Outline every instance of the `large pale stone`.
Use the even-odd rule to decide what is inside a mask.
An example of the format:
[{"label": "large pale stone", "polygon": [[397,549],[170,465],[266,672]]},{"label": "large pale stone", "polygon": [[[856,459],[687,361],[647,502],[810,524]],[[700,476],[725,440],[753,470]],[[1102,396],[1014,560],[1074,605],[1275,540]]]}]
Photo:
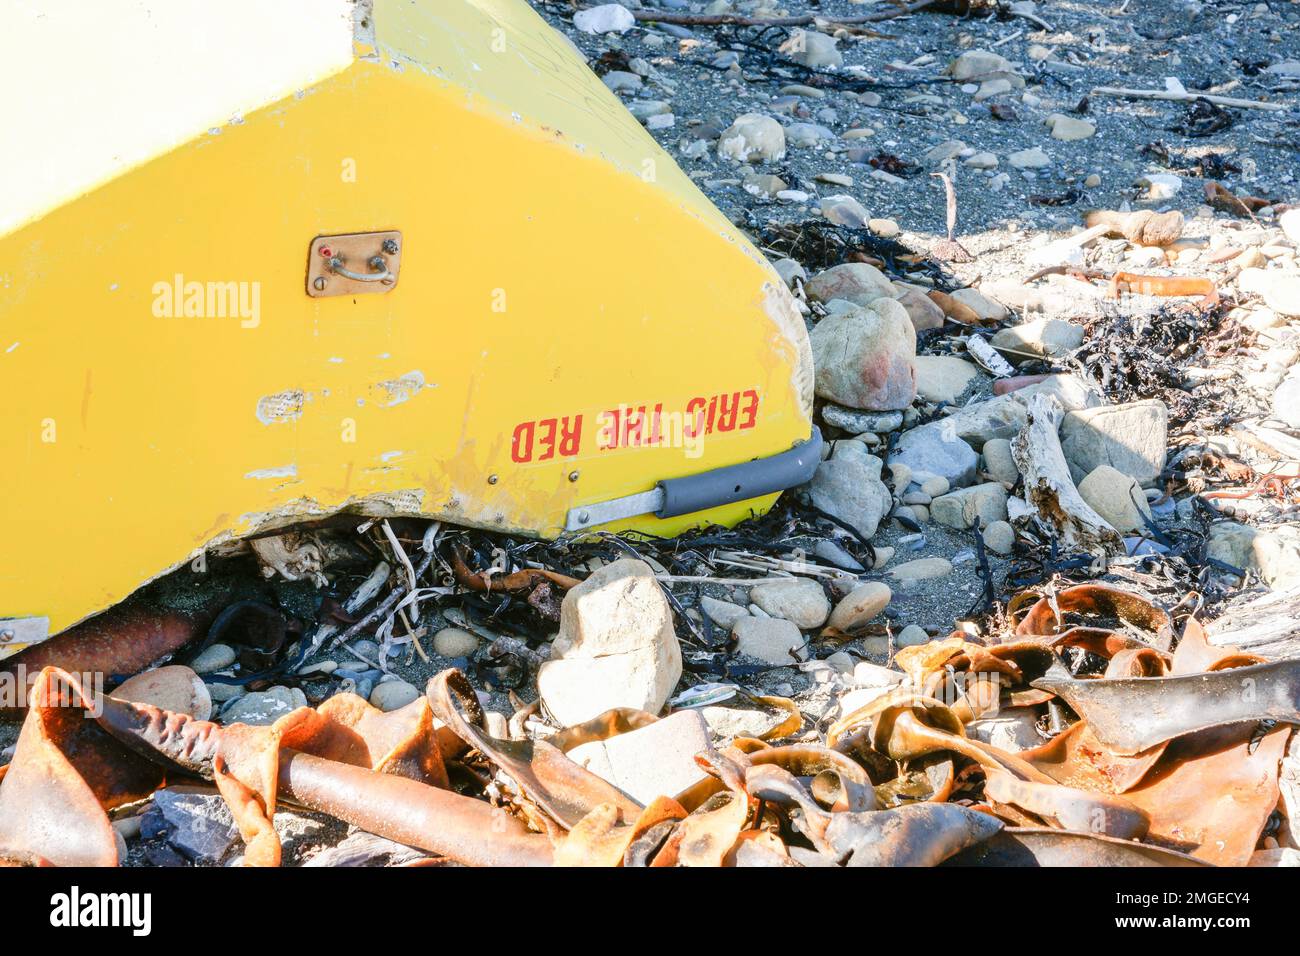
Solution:
[{"label": "large pale stone", "polygon": [[448,627],[440,630],[434,635],[432,643],[434,652],[440,656],[451,658],[467,657],[477,649],[479,642],[478,636],[460,628]]},{"label": "large pale stone", "polygon": [[991,551],[1000,555],[1006,555],[1012,552],[1015,541],[1015,532],[1013,526],[1007,521],[998,520],[992,523],[983,531],[982,536],[985,546]]},{"label": "large pale stone", "polygon": [[804,286],[809,297],[815,301],[826,302],[838,299],[865,306],[880,298],[892,298],[897,294],[894,284],[879,270],[867,263],[845,263],[815,274]]},{"label": "large pale stone", "polygon": [[967,529],[975,527],[977,520],[981,528],[985,528],[995,522],[1007,520],[1007,491],[999,482],[988,482],[953,492],[934,499],[930,505],[932,519],[938,524],[957,529]]},{"label": "large pale stone", "polygon": [[880,520],[891,504],[891,497],[888,490],[880,479],[879,459],[861,461],[851,458],[836,458],[820,463],[810,484],[810,496],[814,506],[849,524],[867,539],[875,534]]},{"label": "large pale stone", "polygon": [[821,124],[809,123],[793,123],[784,128],[787,146],[799,148],[806,148],[815,147],[824,142],[835,140],[836,136],[834,132]]},{"label": "large pale stone", "polygon": [[977,374],[977,366],[963,359],[952,356],[918,355],[915,359],[917,395],[926,401],[953,403],[966,389]]},{"label": "large pale stone", "polygon": [[823,216],[834,224],[857,229],[866,227],[870,220],[869,211],[855,198],[846,194],[837,194],[824,197],[819,200],[819,208]]},{"label": "large pale stone", "polygon": [[1048,116],[1045,122],[1051,129],[1052,138],[1065,141],[1088,139],[1096,133],[1096,126],[1087,120],[1059,113],[1055,113]]},{"label": "large pale stone", "polygon": [[921,427],[946,426],[977,450],[981,450],[987,441],[999,438],[1010,439],[1019,433],[1027,421],[1026,406],[1016,392],[968,405],[958,409],[944,418]]},{"label": "large pale stone", "polygon": [[568,757],[645,806],[658,796],[674,796],[707,776],[695,761],[695,755],[707,751],[710,745],[709,731],[703,716],[695,710],[683,710],[639,729],[577,746],[568,752]]},{"label": "large pale stone", "polygon": [[1278,590],[1288,590],[1300,584],[1300,529],[1292,525],[1281,525],[1266,529],[1259,529],[1229,521],[1222,521],[1212,526],[1207,543],[1206,555],[1243,570],[1255,570],[1269,587]]},{"label": "large pale stone", "polygon": [[789,621],[777,618],[748,617],[735,622],[733,633],[737,640],[737,653],[769,663],[780,665],[795,665],[796,659],[805,660],[807,656],[804,637],[796,625]]},{"label": "large pale stone", "polygon": [[1087,408],[1099,407],[1107,404],[1105,397],[1096,386],[1074,375],[1066,374],[1050,375],[1041,382],[1016,390],[1013,394],[1026,404],[1032,396],[1039,393],[1051,394],[1067,412]]},{"label": "large pale stone", "polygon": [[819,627],[825,622],[830,611],[830,603],[821,586],[815,581],[803,578],[786,581],[764,583],[753,588],[750,593],[750,601],[773,617],[786,619],[803,629]]},{"label": "large pale stone", "polygon": [[952,572],[952,563],[945,558],[936,557],[918,559],[898,565],[887,573],[900,587],[909,588],[923,582],[944,577]]},{"label": "large pale stone", "polygon": [[209,720],[212,712],[212,702],[210,693],[200,677],[189,667],[181,665],[169,665],[137,674],[120,685],[109,695],[115,699],[144,704],[151,704],[165,710],[188,715],[199,720]]},{"label": "large pale stone", "polygon": [[404,680],[381,681],[376,685],[370,696],[369,701],[373,706],[384,712],[394,711],[403,707],[415,700],[421,695],[421,691],[415,686]]},{"label": "large pale stone", "polygon": [[894,282],[897,299],[907,312],[917,332],[942,327],[945,321],[945,315],[942,309],[922,291],[913,287]]},{"label": "large pale stone", "polygon": [[1010,62],[1000,55],[987,50],[975,49],[964,52],[951,62],[946,71],[954,81],[961,82],[995,73],[1012,72],[1014,68]]},{"label": "large pale stone", "polygon": [[1008,160],[1012,166],[1021,169],[1035,169],[1043,167],[1050,163],[1050,158],[1038,147],[1032,147],[1009,154]]},{"label": "large pale stone", "polygon": [[1008,708],[993,716],[972,721],[967,726],[967,736],[1012,753],[1041,746],[1044,741],[1036,730],[1037,714],[1032,708],[1022,707]]},{"label": "large pale stone", "polygon": [[270,725],[281,717],[306,704],[305,696],[301,690],[278,685],[263,691],[245,694],[221,714],[221,722],[226,724],[241,723],[252,725]]},{"label": "large pale stone", "polygon": [[163,837],[190,860],[209,865],[216,865],[226,858],[241,840],[239,830],[225,801],[215,790],[203,786],[179,785],[158,790],[154,793],[151,806],[142,822],[142,834],[148,838]]},{"label": "large pale stone", "polygon": [[951,423],[941,420],[904,432],[895,446],[895,453],[890,459],[890,465],[905,465],[913,475],[938,476],[944,478],[953,487],[969,484],[974,479],[978,456],[972,447],[959,436]]},{"label": "large pale stone", "polygon": [[681,648],[674,632],[671,609],[649,565],[636,559],[622,559],[602,567],[566,594],[561,607],[560,633],[552,644],[552,659],[539,667],[538,687],[541,698],[552,715],[565,727],[587,720],[614,707],[627,707],[658,713],[682,674]]},{"label": "large pale stone", "polygon": [[991,343],[995,348],[1042,357],[1062,357],[1081,345],[1085,335],[1083,327],[1061,320],[1044,318],[1033,320],[1001,330],[992,337]]},{"label": "large pale stone", "polygon": [[1140,531],[1145,528],[1142,516],[1152,517],[1144,492],[1133,478],[1108,465],[1100,465],[1087,475],[1078,485],[1079,494],[1108,523],[1120,532]]},{"label": "large pale stone", "polygon": [[1280,420],[1286,422],[1291,428],[1300,428],[1300,376],[1294,366],[1292,371],[1272,392],[1271,403],[1274,416]]},{"label": "large pale stone", "polygon": [[729,128],[721,133],[718,142],[718,156],[750,163],[776,161],[785,158],[786,148],[784,129],[773,117],[755,113],[747,113],[738,117]]},{"label": "large pale stone", "polygon": [[893,298],[880,298],[863,307],[855,307],[824,317],[810,333],[815,372],[815,391],[821,397],[847,407],[880,411],[906,409],[915,398],[915,372],[916,332],[906,310]]},{"label": "large pale stone", "polygon": [[1284,273],[1279,271],[1252,268],[1243,270],[1238,279],[1238,287],[1243,291],[1259,295],[1268,307],[1280,314],[1294,318],[1300,318],[1300,275]]},{"label": "large pale stone", "polygon": [[867,582],[860,585],[839,601],[832,612],[828,624],[839,631],[848,633],[866,624],[885,609],[892,597],[891,589],[882,582]]},{"label": "large pale stone", "polygon": [[842,65],[843,61],[842,55],[837,48],[835,37],[816,31],[800,30],[793,31],[791,36],[781,45],[781,50],[789,55],[791,59],[809,68],[833,68]]},{"label": "large pale stone", "polygon": [[706,595],[701,597],[700,604],[702,610],[713,622],[729,631],[739,619],[750,616],[749,611],[745,608],[731,602],[720,600]]},{"label": "large pale stone", "polygon": [[195,656],[190,665],[196,674],[204,675],[216,672],[232,665],[237,659],[236,651],[231,647],[223,643],[214,643]]},{"label": "large pale stone", "polygon": [[591,34],[622,33],[635,26],[635,19],[629,8],[617,3],[609,3],[581,10],[573,15],[573,25],[580,31]]},{"label": "large pale stone", "polygon": [[994,439],[985,443],[982,453],[984,457],[985,471],[993,480],[1007,484],[1014,484],[1019,478],[1019,472],[1012,455],[1010,441],[1006,439]]},{"label": "large pale stone", "polygon": [[1144,487],[1154,485],[1164,467],[1166,458],[1168,411],[1162,400],[1153,399],[1124,404],[1072,411],[1064,417],[1060,430],[1062,449],[1076,484],[1101,464],[1108,465],[1133,478]]},{"label": "large pale stone", "polygon": [[984,321],[1003,321],[1009,316],[1009,310],[1001,303],[989,298],[976,289],[968,288],[962,288],[953,291],[950,296],[960,303],[970,308]]}]

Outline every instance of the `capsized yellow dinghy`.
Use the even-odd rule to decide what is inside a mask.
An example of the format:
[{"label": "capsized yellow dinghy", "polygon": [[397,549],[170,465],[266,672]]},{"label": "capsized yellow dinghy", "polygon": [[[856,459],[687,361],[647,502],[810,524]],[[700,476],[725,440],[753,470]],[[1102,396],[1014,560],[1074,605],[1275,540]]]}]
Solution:
[{"label": "capsized yellow dinghy", "polygon": [[781,280],[584,64],[578,52],[520,0],[221,0],[97,0],[96,4],[17,4],[0,39],[0,60],[11,90],[0,169],[0,374],[4,395],[0,628],[12,648],[66,628],[214,545],[332,514],[415,515],[545,537],[602,526],[669,535],[705,522],[731,523],[769,507],[780,490],[808,479],[821,451],[811,420],[812,363],[802,319]]}]

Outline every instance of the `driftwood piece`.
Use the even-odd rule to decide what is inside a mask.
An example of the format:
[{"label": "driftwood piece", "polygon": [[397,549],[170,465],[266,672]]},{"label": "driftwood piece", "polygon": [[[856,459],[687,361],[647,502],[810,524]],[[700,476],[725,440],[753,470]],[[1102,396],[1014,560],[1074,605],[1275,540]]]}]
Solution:
[{"label": "driftwood piece", "polygon": [[1192,102],[1198,100],[1203,100],[1220,106],[1271,111],[1283,111],[1288,108],[1286,104],[1271,103],[1228,97],[1193,91],[1149,90],[1105,86],[1093,88],[1092,94],[1126,98],[1162,100],[1180,102]]},{"label": "driftwood piece", "polygon": [[1081,496],[1071,477],[1058,437],[1058,429],[1063,416],[1062,406],[1049,394],[1037,394],[1031,400],[1028,407],[1027,424],[1012,442],[1013,459],[1024,478],[1026,499],[1043,522],[1057,531],[1064,545],[1095,553],[1118,555],[1125,553],[1122,538]]},{"label": "driftwood piece", "polygon": [[850,25],[886,21],[918,12],[936,4],[939,0],[918,0],[895,9],[872,14],[843,17],[812,14],[770,17],[750,16],[739,14],[710,14],[678,13],[655,9],[632,8],[630,12],[637,20],[688,26],[739,25],[744,26],[804,26],[816,24],[819,20],[828,21],[834,25]]},{"label": "driftwood piece", "polygon": [[1207,626],[1210,643],[1216,646],[1233,645],[1273,660],[1300,656],[1300,586],[1283,591],[1275,591],[1233,607]]},{"label": "driftwood piece", "polygon": [[985,339],[978,335],[971,335],[967,341],[967,350],[980,364],[996,377],[1003,378],[1013,375],[1014,369]]}]

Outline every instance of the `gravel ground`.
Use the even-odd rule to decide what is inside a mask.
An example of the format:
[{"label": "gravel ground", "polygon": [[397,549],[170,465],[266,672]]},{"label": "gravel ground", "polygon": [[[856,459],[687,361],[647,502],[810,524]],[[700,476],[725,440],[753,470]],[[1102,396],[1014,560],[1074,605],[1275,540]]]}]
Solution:
[{"label": "gravel ground", "polygon": [[[1300,58],[1300,3],[1186,3],[1163,0],[1095,5],[1057,2],[1040,4],[1037,13],[1055,29],[1048,31],[1025,19],[984,14],[962,17],[928,12],[873,25],[881,36],[841,37],[842,67],[811,72],[776,51],[790,32],[785,28],[639,26],[624,34],[589,35],[573,28],[570,4],[533,0],[534,7],[589,57],[598,73],[623,56],[646,61],[649,73],[638,92],[619,92],[626,101],[667,100],[675,125],[651,133],[732,220],[749,229],[816,216],[816,197],[848,192],[875,217],[895,219],[905,245],[923,250],[945,231],[945,193],[926,154],[953,140],[998,158],[996,169],[978,170],[956,162],[960,236],[977,262],[952,268],[964,285],[993,276],[1022,273],[1020,253],[1027,243],[1078,225],[1080,209],[1137,207],[1145,190],[1135,184],[1143,175],[1190,170],[1211,153],[1240,170],[1221,178],[1225,185],[1269,197],[1295,197],[1300,128],[1295,114],[1232,109],[1230,127],[1207,135],[1189,135],[1188,104],[1116,98],[1090,92],[1100,86],[1164,90],[1167,77],[1176,77],[1185,87],[1243,99],[1291,102],[1299,82],[1260,68]],[[711,147],[695,158],[687,148],[702,124],[725,126],[745,111],[767,113],[784,121],[821,124],[837,136],[871,129],[863,139],[832,139],[813,147],[792,147],[784,159],[755,167],[814,197],[810,204],[756,199],[742,188],[740,164],[720,159]],[[954,83],[942,73],[957,55],[977,48],[1001,54],[1023,75],[1024,88],[980,100],[974,85]],[[854,16],[889,6],[829,0],[821,3],[789,3],[767,10],[753,3],[733,4],[737,12]],[[1054,140],[1044,119],[1059,112],[1094,122],[1097,135],[1077,141]],[[1195,215],[1204,198],[1197,183],[1189,181],[1175,198],[1154,205]],[[854,162],[856,149],[869,161],[884,152],[911,166],[906,174],[886,179],[867,162]],[[1051,161],[1040,170],[1015,170],[1006,159],[1012,152],[1039,146]],[[1080,193],[1073,207],[1036,206],[1029,197],[1066,195]],[[1155,162],[1143,148],[1158,141],[1168,148],[1168,166]],[[849,176],[849,187],[816,181],[825,173]],[[729,51],[738,55],[736,67],[711,66]],[[796,84],[819,94],[793,97],[781,92]],[[664,0],[658,6],[673,12],[688,5]]]}]

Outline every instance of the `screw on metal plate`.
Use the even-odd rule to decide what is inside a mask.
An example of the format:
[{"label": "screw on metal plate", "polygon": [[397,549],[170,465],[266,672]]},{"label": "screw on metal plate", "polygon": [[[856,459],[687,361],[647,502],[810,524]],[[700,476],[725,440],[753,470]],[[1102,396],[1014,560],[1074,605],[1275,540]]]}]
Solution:
[{"label": "screw on metal plate", "polygon": [[402,255],[401,233],[396,231],[319,236],[312,240],[308,262],[307,293],[311,297],[345,296],[368,293],[385,293],[397,285]]}]

